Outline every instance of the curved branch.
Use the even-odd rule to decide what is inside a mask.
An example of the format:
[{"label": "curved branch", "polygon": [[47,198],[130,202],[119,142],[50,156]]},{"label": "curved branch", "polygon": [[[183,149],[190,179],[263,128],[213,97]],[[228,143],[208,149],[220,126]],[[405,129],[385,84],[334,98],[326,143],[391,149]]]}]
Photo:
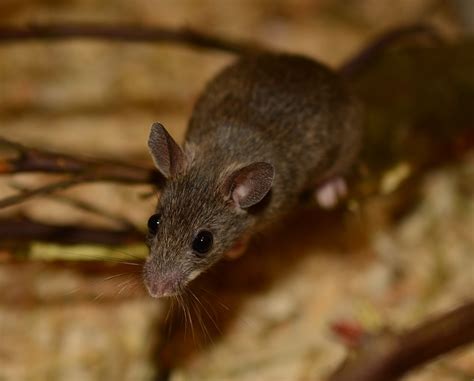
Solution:
[{"label": "curved branch", "polygon": [[173,29],[153,26],[127,25],[110,25],[88,22],[86,23],[60,23],[44,25],[38,24],[30,24],[23,26],[0,26],[0,43],[9,43],[21,41],[48,40],[89,39],[123,42],[158,43],[166,42],[186,45],[197,48],[217,50],[237,54],[246,54],[268,49],[250,42],[234,41],[205,34],[186,28]]},{"label": "curved branch", "polygon": [[398,379],[408,372],[440,356],[474,341],[474,302],[470,302],[448,313],[397,336],[392,334],[386,333],[368,340],[359,350],[356,355],[344,363],[328,380],[333,381],[393,381]]}]

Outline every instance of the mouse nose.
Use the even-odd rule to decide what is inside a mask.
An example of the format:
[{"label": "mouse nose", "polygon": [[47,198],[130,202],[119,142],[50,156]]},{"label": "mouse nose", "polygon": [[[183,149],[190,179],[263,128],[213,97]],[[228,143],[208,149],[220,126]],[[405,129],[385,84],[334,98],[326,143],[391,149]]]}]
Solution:
[{"label": "mouse nose", "polygon": [[150,280],[148,279],[145,280],[145,284],[147,288],[149,293],[152,297],[157,298],[171,296],[177,294],[178,278],[174,276],[168,276],[166,277],[161,277],[157,279]]}]

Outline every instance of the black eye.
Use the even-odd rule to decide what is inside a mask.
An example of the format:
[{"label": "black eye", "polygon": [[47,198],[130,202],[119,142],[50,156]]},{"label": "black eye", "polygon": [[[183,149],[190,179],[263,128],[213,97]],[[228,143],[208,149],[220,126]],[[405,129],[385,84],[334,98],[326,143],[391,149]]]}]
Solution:
[{"label": "black eye", "polygon": [[159,224],[160,224],[161,216],[160,214],[153,214],[149,219],[147,224],[148,228],[150,234],[155,235],[157,232]]},{"label": "black eye", "polygon": [[196,252],[201,255],[206,253],[211,249],[213,242],[213,236],[211,232],[207,231],[200,231],[196,236],[193,241],[192,245],[192,249]]}]

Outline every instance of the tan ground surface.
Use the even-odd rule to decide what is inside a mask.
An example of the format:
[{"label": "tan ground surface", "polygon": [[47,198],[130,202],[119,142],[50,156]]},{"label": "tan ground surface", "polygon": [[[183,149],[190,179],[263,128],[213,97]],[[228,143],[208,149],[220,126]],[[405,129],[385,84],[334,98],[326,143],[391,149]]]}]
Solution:
[{"label": "tan ground surface", "polygon": [[[287,225],[257,241],[246,256],[234,262],[223,263],[195,286],[219,328],[215,329],[205,314],[205,328],[211,331],[212,342],[201,343],[199,322],[195,321],[196,346],[190,328],[172,333],[159,320],[165,317],[166,306],[147,297],[130,275],[108,279],[115,274],[135,272],[112,263],[106,272],[96,273],[83,266],[46,264],[39,260],[22,263],[0,263],[0,380],[151,380],[157,362],[157,343],[169,337],[171,345],[164,356],[178,365],[171,373],[171,380],[321,380],[344,358],[344,347],[331,333],[330,324],[340,319],[356,319],[370,330],[385,324],[398,328],[410,327],[433,313],[445,311],[472,297],[474,286],[474,160],[471,156],[458,165],[432,172],[424,181],[418,202],[394,225],[385,225],[383,213],[390,197],[371,201],[360,212],[323,213],[305,212],[290,219]],[[193,101],[207,80],[233,57],[225,54],[194,51],[184,47],[71,42],[52,44],[38,43],[0,46],[0,135],[34,146],[96,157],[109,157],[149,164],[145,141],[152,121],[162,121],[177,139],[182,138]],[[307,54],[335,66],[387,27],[422,19],[432,21],[452,38],[460,32],[451,9],[431,0],[376,1],[313,1],[109,0],[42,1],[4,0],[0,4],[0,22],[71,20],[122,21],[173,26],[189,25],[203,31],[256,40],[278,48]],[[90,202],[128,219],[143,229],[156,199],[141,197],[150,187],[130,187],[99,184],[76,187],[64,193],[68,196]],[[115,227],[114,221],[77,210],[53,198],[40,198],[0,211],[0,217],[22,214],[41,221]],[[446,358],[410,376],[411,381],[466,381],[474,376],[474,352],[472,348]],[[101,255],[104,248],[84,247],[76,248],[34,244],[30,249],[38,259],[55,250],[63,254],[73,251],[85,260]],[[0,195],[15,193],[12,183],[31,186],[50,179],[45,176],[18,175],[13,178],[0,178]],[[143,253],[144,247],[121,249]]]}]

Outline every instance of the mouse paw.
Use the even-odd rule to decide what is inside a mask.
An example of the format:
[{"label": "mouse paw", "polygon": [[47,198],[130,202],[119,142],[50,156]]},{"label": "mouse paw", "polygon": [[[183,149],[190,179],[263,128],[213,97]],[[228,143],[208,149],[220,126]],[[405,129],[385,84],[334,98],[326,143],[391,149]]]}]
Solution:
[{"label": "mouse paw", "polygon": [[336,177],[324,183],[316,189],[315,193],[315,197],[318,203],[322,208],[329,209],[334,208],[338,203],[342,199],[347,196],[347,186],[345,180],[341,177]]},{"label": "mouse paw", "polygon": [[226,258],[232,260],[240,257],[247,249],[250,238],[250,236],[245,236],[236,241],[234,245],[225,255]]}]

